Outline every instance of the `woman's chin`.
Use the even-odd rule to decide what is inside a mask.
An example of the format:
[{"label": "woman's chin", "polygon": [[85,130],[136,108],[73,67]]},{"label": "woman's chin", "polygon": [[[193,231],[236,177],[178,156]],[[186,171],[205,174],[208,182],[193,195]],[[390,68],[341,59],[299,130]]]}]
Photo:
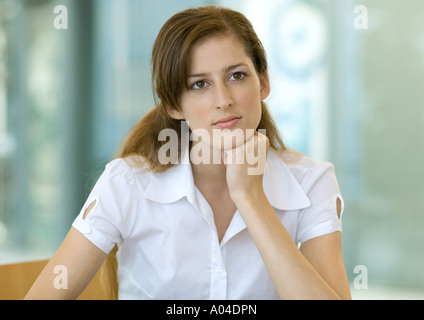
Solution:
[{"label": "woman's chin", "polygon": [[241,146],[254,135],[254,130],[249,130],[243,131],[245,130],[237,129],[239,130],[226,131],[228,132],[223,131],[220,137],[220,141],[218,143],[214,143],[214,147],[219,147],[224,151],[225,151],[236,148]]}]

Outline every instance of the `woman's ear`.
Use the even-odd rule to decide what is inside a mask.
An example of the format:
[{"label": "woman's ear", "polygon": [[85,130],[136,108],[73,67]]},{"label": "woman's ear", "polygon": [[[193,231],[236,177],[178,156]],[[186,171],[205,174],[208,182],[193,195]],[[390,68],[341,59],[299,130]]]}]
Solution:
[{"label": "woman's ear", "polygon": [[265,100],[268,96],[270,93],[270,83],[268,74],[265,70],[259,77],[260,83],[260,94],[261,100]]},{"label": "woman's ear", "polygon": [[174,119],[177,120],[184,120],[185,118],[181,111],[173,107],[171,107],[167,105],[166,108],[166,110],[169,116]]}]

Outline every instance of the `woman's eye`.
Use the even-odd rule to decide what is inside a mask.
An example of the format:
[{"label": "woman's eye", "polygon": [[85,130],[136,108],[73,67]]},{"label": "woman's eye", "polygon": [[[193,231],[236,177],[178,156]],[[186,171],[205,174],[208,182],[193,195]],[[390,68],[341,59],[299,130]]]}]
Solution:
[{"label": "woman's eye", "polygon": [[232,74],[230,78],[233,80],[241,80],[245,78],[243,77],[247,76],[242,72],[236,72]]},{"label": "woman's eye", "polygon": [[205,81],[201,80],[203,81],[198,81],[193,84],[192,87],[193,89],[198,90],[205,88],[207,84],[206,81]]}]

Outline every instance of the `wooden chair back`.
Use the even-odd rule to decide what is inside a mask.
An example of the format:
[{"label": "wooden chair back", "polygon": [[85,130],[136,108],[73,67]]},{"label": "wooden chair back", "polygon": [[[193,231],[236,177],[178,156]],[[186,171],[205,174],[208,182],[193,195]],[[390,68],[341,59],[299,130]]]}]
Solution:
[{"label": "wooden chair back", "polygon": [[[19,300],[23,299],[42,270],[49,260],[42,260],[40,261],[36,261],[4,265],[0,265],[0,300]],[[96,275],[80,296],[78,299],[83,300],[110,300],[115,299],[113,291],[108,287],[110,282],[105,278],[104,270],[102,266]]]}]

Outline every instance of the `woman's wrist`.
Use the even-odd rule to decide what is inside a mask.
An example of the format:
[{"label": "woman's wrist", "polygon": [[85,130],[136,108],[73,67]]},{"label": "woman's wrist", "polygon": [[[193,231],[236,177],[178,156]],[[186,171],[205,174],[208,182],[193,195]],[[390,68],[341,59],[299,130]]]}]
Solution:
[{"label": "woman's wrist", "polygon": [[263,207],[268,200],[266,196],[262,186],[257,189],[251,189],[247,192],[243,191],[239,191],[231,193],[231,197],[237,208],[240,212],[244,212],[247,210],[251,211],[252,209],[259,208]]}]

